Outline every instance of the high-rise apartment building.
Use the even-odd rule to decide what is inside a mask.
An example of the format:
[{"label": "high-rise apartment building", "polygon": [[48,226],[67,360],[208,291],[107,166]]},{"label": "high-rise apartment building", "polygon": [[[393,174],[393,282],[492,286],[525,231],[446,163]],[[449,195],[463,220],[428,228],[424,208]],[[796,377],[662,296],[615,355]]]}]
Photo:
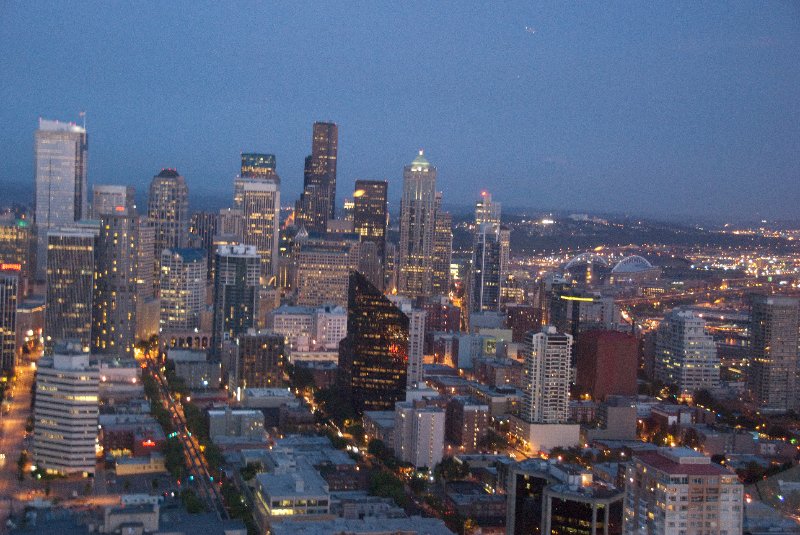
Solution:
[{"label": "high-rise apartment building", "polygon": [[395,410],[394,452],[398,459],[412,464],[418,468],[435,466],[440,463],[443,457],[446,413],[442,408],[426,404],[424,401],[404,401],[396,403]]},{"label": "high-rise apartment building", "polygon": [[212,350],[219,354],[222,348],[222,343],[226,338],[231,340],[255,326],[257,301],[261,261],[255,246],[249,245],[237,245],[233,246],[220,246],[215,255],[214,296],[212,343]]},{"label": "high-rise apartment building", "polygon": [[99,219],[104,215],[119,215],[132,214],[136,212],[135,197],[135,190],[132,186],[114,185],[94,185],[92,189],[92,219]]},{"label": "high-rise apartment building", "polygon": [[367,410],[393,410],[395,402],[405,400],[408,353],[409,321],[407,316],[362,275],[354,270],[350,275],[348,298],[348,314],[347,337],[341,341],[339,347],[340,385],[343,395],[347,396],[358,415]]},{"label": "high-rise apartment building", "polygon": [[3,269],[0,265],[0,372],[12,372],[16,363],[16,321],[18,304],[20,300],[20,270],[14,269]]},{"label": "high-rise apartment building", "polygon": [[138,232],[139,234],[139,244],[137,253],[138,259],[138,273],[137,277],[138,293],[140,300],[153,298],[157,289],[158,281],[155,277],[155,243],[156,229],[152,221],[148,218],[140,215]]},{"label": "high-rise apartment building", "polygon": [[97,436],[99,408],[99,368],[90,364],[88,354],[57,354],[50,358],[44,358],[38,363],[35,389],[36,393],[33,411],[34,425],[33,448],[33,462],[46,471],[67,475],[76,473],[93,474],[96,466],[96,455],[95,444]]},{"label": "high-rise apartment building", "polygon": [[361,240],[375,243],[377,247],[377,252],[382,264],[385,262],[386,236],[388,220],[388,181],[356,180],[353,201],[353,212],[354,232],[361,236]]},{"label": "high-rise apartment building", "polygon": [[199,328],[201,312],[205,304],[207,270],[206,265],[206,252],[201,249],[189,248],[187,249],[164,249],[161,254],[160,299],[160,332],[188,331]]},{"label": "high-rise apartment building", "polygon": [[265,388],[283,385],[283,375],[285,364],[284,337],[278,334],[263,331],[257,332],[253,331],[237,336],[237,353],[233,381],[238,388]]},{"label": "high-rise apartment building", "polygon": [[338,128],[335,123],[315,122],[313,126],[312,147],[312,153],[305,159],[304,182],[304,188],[296,209],[296,225],[305,227],[310,232],[325,232],[327,227],[327,220],[335,218],[336,178],[338,143]]},{"label": "high-rise apartment building", "polygon": [[[155,257],[157,263],[163,249],[183,248],[188,246],[189,223],[188,190],[185,180],[175,169],[163,169],[151,182],[149,190],[148,209],[148,216],[155,228]],[[158,276],[158,269],[154,273]]]},{"label": "high-rise apartment building", "polygon": [[532,331],[526,336],[523,346],[523,352],[526,372],[522,406],[520,414],[524,420],[533,423],[545,423],[550,424],[565,423],[569,416],[568,402],[569,398],[570,366],[571,349],[573,340],[572,336],[558,332],[553,326],[546,326],[539,332]]},{"label": "high-rise apartment building", "polygon": [[499,227],[490,223],[482,223],[476,231],[473,252],[472,265],[470,275],[470,311],[475,312],[498,312],[500,307],[501,281],[501,261],[499,235]]},{"label": "high-rise apartment building", "polygon": [[488,405],[466,396],[453,396],[447,404],[446,435],[448,441],[459,447],[459,451],[470,452],[480,451],[483,440],[491,428],[491,416]]},{"label": "high-rise apartment building", "polygon": [[656,378],[664,383],[677,385],[680,391],[690,394],[702,389],[713,389],[719,387],[720,373],[720,364],[714,340],[712,336],[706,332],[706,323],[700,316],[689,310],[674,309],[661,321],[656,334],[656,352],[654,370]]},{"label": "high-rise apartment building", "polygon": [[635,453],[632,462],[628,464],[625,480],[624,534],[683,535],[732,535],[743,533],[743,487],[735,473],[711,461],[709,457],[688,448],[662,448],[657,451],[651,451]]},{"label": "high-rise apartment building", "polygon": [[452,225],[452,217],[450,213],[443,210],[441,205],[442,197],[442,192],[437,192],[436,197],[434,241],[433,246],[432,273],[432,294],[447,296],[450,290],[451,274],[450,270],[452,261],[452,244],[453,240]]},{"label": "high-rise apartment building", "polygon": [[48,260],[46,274],[46,286],[47,302],[44,334],[46,343],[50,346],[59,341],[78,341],[85,351],[89,351],[91,343],[93,294],[94,288],[94,274],[96,263],[96,253],[99,228],[86,226],[82,228],[67,228],[48,232],[47,240]]},{"label": "high-rise apartment building", "polygon": [[798,332],[800,324],[800,299],[793,297],[755,295],[751,297],[751,359],[748,374],[748,387],[754,400],[762,412],[783,412],[800,408],[800,398],[798,376],[800,369],[798,357]]},{"label": "high-rise apartment building", "polygon": [[95,353],[119,356],[132,356],[136,339],[138,290],[138,241],[139,219],[134,210],[128,214],[115,211],[113,213],[101,215],[97,247],[94,292],[92,340],[92,349]]},{"label": "high-rise apartment building", "polygon": [[261,260],[261,276],[265,285],[277,273],[279,235],[280,198],[279,183],[274,180],[244,179],[242,183],[242,202],[241,206],[244,222],[243,243],[255,246]]},{"label": "high-rise apartment building", "polygon": [[399,252],[399,277],[398,292],[409,297],[426,297],[432,295],[434,237],[435,233],[436,169],[425,158],[422,150],[418,156],[404,168],[403,190],[401,205]]},{"label": "high-rise apartment building", "polygon": [[35,134],[35,203],[34,220],[36,224],[38,238],[36,279],[44,280],[47,258],[47,237],[50,230],[70,225],[76,221],[88,218],[87,185],[88,138],[85,128],[73,124],[39,118],[39,127]]},{"label": "high-rise apartment building", "polygon": [[30,286],[35,277],[36,262],[35,258],[36,250],[36,238],[33,226],[26,220],[9,215],[0,218],[0,264],[18,271],[20,287],[20,298],[28,295]]}]

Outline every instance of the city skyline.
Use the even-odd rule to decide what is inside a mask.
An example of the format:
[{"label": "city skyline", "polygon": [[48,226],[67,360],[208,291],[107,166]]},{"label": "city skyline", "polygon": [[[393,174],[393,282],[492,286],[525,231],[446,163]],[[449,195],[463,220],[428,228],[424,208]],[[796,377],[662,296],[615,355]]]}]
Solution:
[{"label": "city skyline", "polygon": [[[301,9],[249,10],[248,23],[221,7],[191,6],[199,14],[188,27],[178,19],[179,10],[154,10],[135,19],[144,35],[156,32],[173,35],[146,42],[124,24],[133,22],[115,6],[81,6],[56,18],[44,6],[8,7],[9,31],[0,38],[9,58],[28,58],[25,62],[3,61],[9,82],[0,91],[0,97],[16,106],[0,112],[5,127],[0,139],[6,162],[2,178],[23,198],[32,176],[32,132],[37,116],[79,121],[83,110],[92,141],[89,183],[122,183],[141,188],[163,166],[182,169],[196,198],[227,193],[242,151],[275,154],[286,200],[301,193],[309,125],[315,121],[334,121],[341,129],[337,205],[356,179],[388,179],[395,212],[402,167],[411,152],[423,147],[440,169],[440,189],[453,192],[447,203],[468,204],[485,187],[510,208],[519,203],[536,209],[617,212],[660,217],[789,218],[800,195],[796,149],[800,133],[792,95],[800,76],[794,7],[778,5],[767,11],[752,5],[607,8],[584,6],[567,15],[555,9],[512,6],[502,15],[477,8],[468,13],[446,13],[410,4],[389,12],[361,8],[357,21],[347,9],[304,15]],[[60,50],[21,31],[35,21],[45,31],[62,35]],[[265,63],[272,67],[270,81],[254,74],[236,89],[227,80]],[[127,69],[142,71],[135,79],[115,66],[118,56],[129,60]],[[38,72],[64,80],[50,91]],[[412,20],[419,42],[402,31]],[[523,203],[515,193],[522,187],[532,192]],[[113,43],[97,42],[107,31],[116,35]],[[327,84],[306,84],[310,78],[326,79]],[[425,75],[409,75],[420,67]]]}]

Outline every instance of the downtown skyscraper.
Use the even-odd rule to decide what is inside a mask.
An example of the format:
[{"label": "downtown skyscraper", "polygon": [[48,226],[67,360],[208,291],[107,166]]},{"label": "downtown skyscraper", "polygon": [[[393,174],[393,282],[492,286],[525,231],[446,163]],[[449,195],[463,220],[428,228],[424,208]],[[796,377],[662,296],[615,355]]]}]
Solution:
[{"label": "downtown skyscraper", "polygon": [[327,220],[335,218],[336,196],[336,178],[338,143],[338,128],[335,123],[315,122],[313,126],[312,147],[312,153],[305,160],[303,192],[296,206],[296,226],[304,226],[309,231],[324,233],[327,228]]},{"label": "downtown skyscraper", "polygon": [[48,232],[48,256],[46,284],[47,302],[44,334],[47,347],[61,341],[70,341],[79,342],[82,349],[88,352],[90,348],[93,314],[94,273],[96,265],[97,242],[99,233],[99,227],[86,225],[79,228],[66,228]]},{"label": "downtown skyscraper", "polygon": [[164,169],[154,177],[150,184],[148,204],[148,216],[156,230],[155,241],[155,257],[159,258],[162,250],[168,248],[179,248],[188,246],[189,223],[188,190],[185,180],[175,169]]},{"label": "downtown skyscraper", "polygon": [[218,247],[215,257],[213,325],[212,338],[212,350],[220,355],[224,339],[230,339],[255,327],[260,271],[260,258],[254,245],[226,245]]},{"label": "downtown skyscraper", "polygon": [[6,372],[13,371],[16,361],[16,317],[18,304],[20,300],[20,270],[9,266],[4,267],[0,264],[0,372]]},{"label": "downtown skyscraper", "polygon": [[43,280],[46,273],[48,231],[70,225],[76,221],[88,218],[87,187],[88,138],[85,128],[71,123],[40,119],[38,128],[35,134],[35,197],[34,219],[38,230],[36,279]]},{"label": "downtown skyscraper", "polygon": [[353,214],[354,232],[360,236],[362,242],[371,242],[377,245],[377,253],[383,266],[385,262],[386,238],[388,219],[388,182],[375,180],[356,180],[353,201]]},{"label": "downtown skyscraper", "polygon": [[800,319],[800,298],[766,295],[752,295],[751,300],[751,360],[748,375],[748,386],[753,399],[762,412],[783,413],[800,407],[800,395],[798,391],[798,372],[800,368],[798,356]]},{"label": "downtown skyscraper", "polygon": [[434,249],[436,190],[436,168],[432,166],[421,151],[412,163],[404,167],[403,188],[401,206],[399,253],[399,271],[398,292],[409,297],[426,297],[432,294],[433,255]]},{"label": "downtown skyscraper", "polygon": [[279,240],[280,190],[278,179],[241,179],[241,206],[244,222],[244,228],[242,238],[243,244],[255,246],[261,260],[261,276],[263,284],[270,284],[270,280],[277,271]]},{"label": "downtown skyscraper", "polygon": [[130,212],[123,211],[105,214],[100,217],[100,228],[97,244],[96,264],[93,303],[92,351],[96,353],[121,357],[133,355],[133,348],[136,338],[138,291],[138,279],[139,219],[132,205]]},{"label": "downtown skyscraper", "polygon": [[432,294],[437,295],[448,296],[450,289],[451,278],[450,267],[452,260],[452,247],[453,243],[452,222],[452,217],[450,213],[443,210],[441,205],[442,201],[442,192],[437,192],[435,206],[435,223],[432,268],[433,275],[432,280]]},{"label": "downtown skyscraper", "polygon": [[339,344],[339,361],[340,371],[339,384],[342,394],[349,400],[358,414],[371,410],[393,410],[396,402],[404,400],[407,382],[409,318],[359,272],[351,271],[348,294],[348,315],[347,336]]},{"label": "downtown skyscraper", "polygon": [[501,286],[501,249],[499,235],[499,226],[492,223],[481,223],[476,230],[474,241],[472,264],[470,274],[470,293],[469,302],[471,312],[497,312],[500,308]]}]

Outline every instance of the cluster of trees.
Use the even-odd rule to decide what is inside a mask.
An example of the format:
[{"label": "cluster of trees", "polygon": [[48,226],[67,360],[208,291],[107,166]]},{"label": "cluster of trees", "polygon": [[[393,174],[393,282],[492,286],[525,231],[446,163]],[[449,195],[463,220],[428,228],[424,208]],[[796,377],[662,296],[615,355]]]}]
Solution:
[{"label": "cluster of trees", "polygon": [[408,506],[408,499],[406,495],[403,483],[399,478],[392,473],[387,471],[374,471],[370,478],[369,485],[369,493],[374,496],[387,497],[391,498],[402,507]]}]

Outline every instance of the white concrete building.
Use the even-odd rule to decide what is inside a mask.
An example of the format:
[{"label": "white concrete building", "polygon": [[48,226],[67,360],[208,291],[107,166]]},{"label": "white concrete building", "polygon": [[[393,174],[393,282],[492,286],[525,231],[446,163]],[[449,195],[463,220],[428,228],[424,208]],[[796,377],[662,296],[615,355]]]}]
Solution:
[{"label": "white concrete building", "polygon": [[82,473],[93,474],[95,470],[99,406],[99,389],[100,373],[98,368],[90,365],[88,353],[74,354],[59,354],[40,360],[36,380],[36,396],[34,406],[34,426],[33,459],[35,464],[50,472],[65,474]]},{"label": "white concrete building", "polygon": [[445,429],[445,412],[443,408],[428,406],[423,402],[411,402],[407,401],[396,403],[395,411],[394,453],[400,460],[411,463],[416,467],[427,467],[431,469],[441,461],[443,456]]}]

